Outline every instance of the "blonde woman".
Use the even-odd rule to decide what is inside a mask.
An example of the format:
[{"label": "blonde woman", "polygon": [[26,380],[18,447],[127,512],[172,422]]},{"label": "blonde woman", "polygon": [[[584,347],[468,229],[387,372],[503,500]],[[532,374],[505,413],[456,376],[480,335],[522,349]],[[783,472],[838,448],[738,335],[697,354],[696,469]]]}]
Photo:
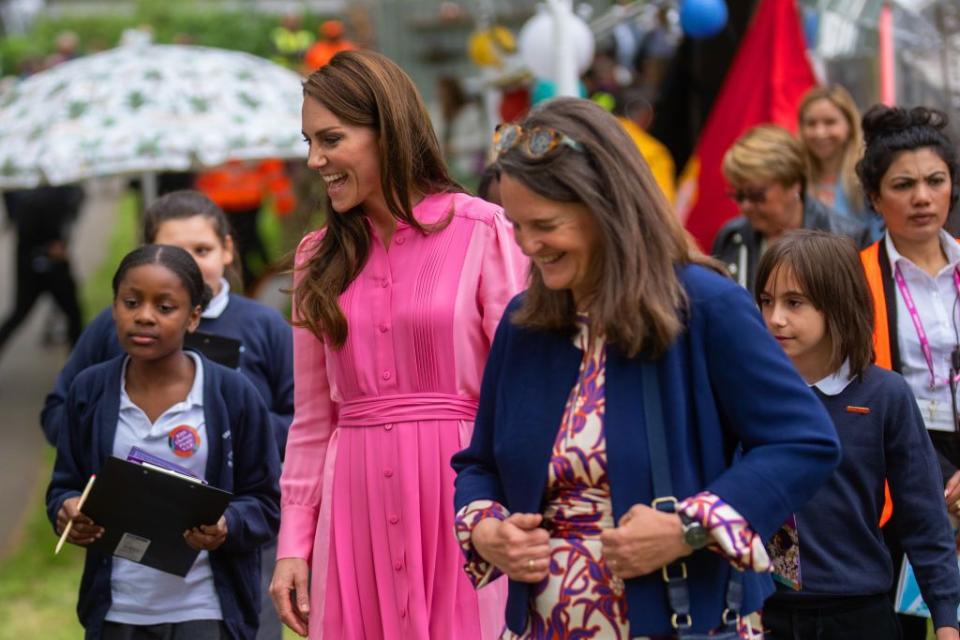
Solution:
[{"label": "blonde woman", "polygon": [[785,129],[774,125],[760,125],[749,130],[736,140],[724,156],[722,170],[729,187],[729,196],[737,202],[741,215],[725,224],[716,235],[712,253],[725,264],[728,270],[741,285],[752,291],[757,264],[766,247],[786,232],[795,229],[817,229],[849,236],[861,247],[869,243],[869,233],[865,225],[857,220],[845,218],[808,194],[802,144]]},{"label": "blonde woman", "polygon": [[812,88],[802,98],[798,112],[799,136],[802,143],[806,170],[808,193],[843,216],[857,218],[870,228],[871,240],[876,240],[883,233],[882,219],[872,213],[866,205],[855,169],[856,163],[862,154],[863,136],[860,124],[860,114],[849,92],[839,84]]}]

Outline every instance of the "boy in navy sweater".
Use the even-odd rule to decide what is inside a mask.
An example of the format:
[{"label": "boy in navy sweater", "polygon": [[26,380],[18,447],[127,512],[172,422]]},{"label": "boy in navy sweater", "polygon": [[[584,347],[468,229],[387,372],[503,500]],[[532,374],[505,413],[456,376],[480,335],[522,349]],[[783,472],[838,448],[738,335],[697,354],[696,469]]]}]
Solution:
[{"label": "boy in navy sweater", "polygon": [[801,589],[797,591],[778,585],[778,592],[766,602],[762,617],[770,640],[802,638],[837,639],[844,638],[899,639],[899,625],[887,595],[893,583],[893,563],[879,527],[886,479],[897,511],[896,532],[915,570],[925,603],[930,609],[938,640],[958,639],[957,618],[960,591],[955,542],[945,508],[937,459],[909,387],[899,375],[873,366],[872,309],[867,283],[854,246],[849,240],[821,232],[801,231],[788,233],[765,254],[758,268],[756,297],[766,324],[829,412],[842,444],[843,458],[836,472],[796,516],[799,545]]}]

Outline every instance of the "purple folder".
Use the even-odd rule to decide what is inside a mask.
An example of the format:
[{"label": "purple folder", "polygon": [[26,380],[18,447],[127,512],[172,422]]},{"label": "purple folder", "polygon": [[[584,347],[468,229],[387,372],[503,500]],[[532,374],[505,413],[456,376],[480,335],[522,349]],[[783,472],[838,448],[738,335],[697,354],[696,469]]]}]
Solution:
[{"label": "purple folder", "polygon": [[153,465],[157,467],[193,478],[207,485],[207,483],[190,470],[182,466],[149,453],[135,446],[130,449],[127,457],[127,461],[139,464],[146,463]]}]

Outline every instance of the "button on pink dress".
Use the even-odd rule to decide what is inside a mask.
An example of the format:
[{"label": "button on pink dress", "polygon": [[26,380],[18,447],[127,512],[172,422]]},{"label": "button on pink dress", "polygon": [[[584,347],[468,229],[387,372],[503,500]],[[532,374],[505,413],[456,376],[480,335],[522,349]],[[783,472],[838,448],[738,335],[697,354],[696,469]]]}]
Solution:
[{"label": "button on pink dress", "polygon": [[[452,454],[468,445],[483,370],[492,338],[507,303],[524,285],[528,267],[499,208],[464,194],[438,194],[426,197],[413,211],[420,223],[435,223],[454,211],[449,227],[428,236],[400,223],[387,249],[375,236],[367,265],[339,299],[350,328],[344,348],[332,349],[304,329],[294,329],[295,363],[295,416],[290,429],[282,478],[282,511],[278,558],[301,557],[311,563],[310,639],[345,640],[465,640],[497,637],[503,628],[506,581],[501,580],[476,592],[462,569],[463,560],[454,534]],[[319,231],[303,240],[297,258],[301,265],[320,239]]]}]

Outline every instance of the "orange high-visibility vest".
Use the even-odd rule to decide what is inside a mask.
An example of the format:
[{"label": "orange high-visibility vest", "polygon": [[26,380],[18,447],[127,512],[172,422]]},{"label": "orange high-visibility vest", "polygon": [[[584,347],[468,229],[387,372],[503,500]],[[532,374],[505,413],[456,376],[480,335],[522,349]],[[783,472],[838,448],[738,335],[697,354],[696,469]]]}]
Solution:
[{"label": "orange high-visibility vest", "polygon": [[285,172],[283,162],[277,159],[269,159],[258,162],[231,161],[214,169],[203,172],[197,177],[196,188],[204,193],[227,213],[258,208],[269,194],[275,198],[275,206],[278,214],[283,215],[290,212],[295,206],[291,181]]},{"label": "orange high-visibility vest", "polygon": [[[892,358],[891,353],[889,327],[883,281],[879,260],[879,240],[859,253],[872,297],[874,309],[874,330],[873,337],[875,356],[875,365],[885,369],[892,370]],[[884,527],[893,515],[893,504],[888,483],[885,482],[885,499],[879,526]]]}]

